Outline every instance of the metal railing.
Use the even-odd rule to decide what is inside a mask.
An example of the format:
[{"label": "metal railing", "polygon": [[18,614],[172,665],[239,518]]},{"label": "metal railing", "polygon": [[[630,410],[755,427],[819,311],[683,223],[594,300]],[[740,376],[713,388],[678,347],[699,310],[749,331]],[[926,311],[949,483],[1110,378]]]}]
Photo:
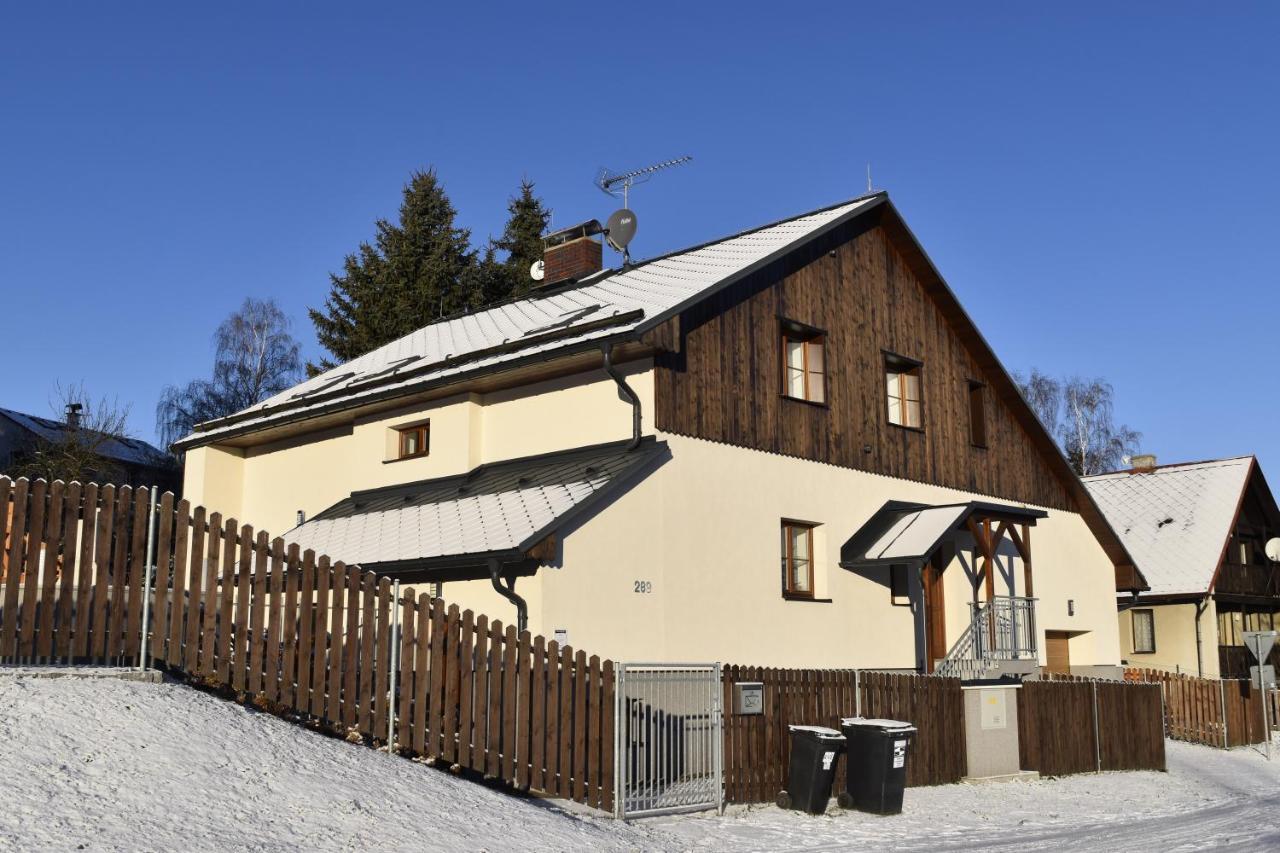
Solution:
[{"label": "metal railing", "polygon": [[996,597],[988,601],[970,603],[971,623],[974,634],[974,646],[979,656],[986,660],[997,661],[1023,660],[1038,657],[1037,634],[1035,620],[1035,599],[1023,597]]}]

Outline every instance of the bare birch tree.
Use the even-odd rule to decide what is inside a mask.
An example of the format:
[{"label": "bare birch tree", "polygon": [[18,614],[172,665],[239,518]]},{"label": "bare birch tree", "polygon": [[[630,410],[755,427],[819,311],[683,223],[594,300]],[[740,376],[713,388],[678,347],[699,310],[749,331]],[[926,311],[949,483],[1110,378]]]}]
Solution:
[{"label": "bare birch tree", "polygon": [[290,321],[274,300],[247,298],[239,310],[232,313],[214,333],[215,355],[211,378],[193,380],[182,386],[166,386],[156,409],[157,431],[164,445],[168,446],[191,432],[198,423],[232,414],[255,404],[294,385],[302,376],[299,344],[290,332]]},{"label": "bare birch tree", "polygon": [[1028,375],[1014,373],[1014,378],[1023,394],[1049,433],[1057,440],[1074,470],[1083,477],[1120,468],[1140,448],[1141,434],[1128,426],[1114,423],[1114,387],[1103,378],[1086,379],[1076,376],[1061,380],[1050,377],[1033,368]]}]

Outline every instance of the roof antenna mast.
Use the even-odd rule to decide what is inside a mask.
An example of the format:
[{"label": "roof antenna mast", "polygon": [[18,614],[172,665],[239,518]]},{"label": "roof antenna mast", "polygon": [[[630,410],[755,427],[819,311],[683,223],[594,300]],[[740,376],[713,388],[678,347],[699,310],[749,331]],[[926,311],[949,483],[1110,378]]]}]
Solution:
[{"label": "roof antenna mast", "polygon": [[604,192],[614,197],[618,197],[619,193],[617,188],[621,187],[621,194],[625,208],[629,205],[629,193],[631,186],[649,181],[655,172],[681,165],[692,160],[692,156],[684,156],[675,159],[658,163],[639,169],[623,173],[615,173],[603,166],[598,173],[594,184]]},{"label": "roof antenna mast", "polygon": [[656,172],[692,161],[692,156],[684,156],[675,159],[658,163],[639,169],[623,173],[615,173],[605,167],[600,169],[595,180],[596,186],[607,194],[616,198],[621,195],[624,207],[611,215],[605,229],[606,238],[611,247],[622,253],[624,266],[630,265],[628,244],[634,236],[637,223],[635,215],[629,208],[629,193],[632,186],[648,181]]}]

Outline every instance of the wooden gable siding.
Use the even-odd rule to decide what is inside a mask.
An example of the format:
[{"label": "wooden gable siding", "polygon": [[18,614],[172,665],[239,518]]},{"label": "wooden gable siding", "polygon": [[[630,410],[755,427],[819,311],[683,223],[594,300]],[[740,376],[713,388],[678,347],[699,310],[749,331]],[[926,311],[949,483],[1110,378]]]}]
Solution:
[{"label": "wooden gable siding", "polygon": [[[1062,478],[1054,472],[924,288],[883,227],[854,222],[816,240],[755,275],[689,309],[672,324],[680,343],[656,359],[656,425],[662,430],[1060,509],[1077,510],[1076,503]],[[826,330],[827,403],[824,407],[781,396],[780,317]],[[885,351],[922,361],[924,429],[918,432],[889,424],[883,374]],[[971,446],[968,391],[970,379],[989,384],[985,398],[987,450]]]}]

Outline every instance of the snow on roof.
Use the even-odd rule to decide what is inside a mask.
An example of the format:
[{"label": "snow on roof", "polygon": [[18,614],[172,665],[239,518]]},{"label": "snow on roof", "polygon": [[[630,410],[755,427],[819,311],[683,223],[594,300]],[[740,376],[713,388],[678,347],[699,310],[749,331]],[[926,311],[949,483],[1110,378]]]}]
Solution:
[{"label": "snow on roof", "polygon": [[[141,440],[122,437],[118,438],[112,437],[105,440],[96,450],[100,456],[124,463],[148,466],[157,466],[165,464],[167,458],[163,451]],[[11,410],[0,408],[0,414],[10,419],[28,431],[47,441],[56,442],[63,440],[68,428],[65,422],[58,421]]]},{"label": "snow on roof", "polygon": [[284,535],[285,541],[344,562],[363,566],[527,549],[543,538],[560,522],[608,488],[668,451],[665,443],[647,439],[635,450],[627,450],[625,441],[480,466],[468,474],[356,493]]},{"label": "snow on roof", "polygon": [[1148,472],[1125,471],[1082,478],[1085,485],[1149,583],[1148,595],[1194,594],[1208,592],[1231,530],[1254,457],[1245,456],[1222,460],[1162,466]]},{"label": "snow on roof", "polygon": [[228,418],[203,424],[178,446],[205,443],[233,430],[238,432],[305,417],[337,402],[353,406],[377,393],[406,392],[539,353],[555,351],[632,332],[801,243],[856,212],[867,209],[887,197],[882,192],[860,198],[621,269],[604,271],[566,289],[557,289],[432,324],[308,380]]}]

